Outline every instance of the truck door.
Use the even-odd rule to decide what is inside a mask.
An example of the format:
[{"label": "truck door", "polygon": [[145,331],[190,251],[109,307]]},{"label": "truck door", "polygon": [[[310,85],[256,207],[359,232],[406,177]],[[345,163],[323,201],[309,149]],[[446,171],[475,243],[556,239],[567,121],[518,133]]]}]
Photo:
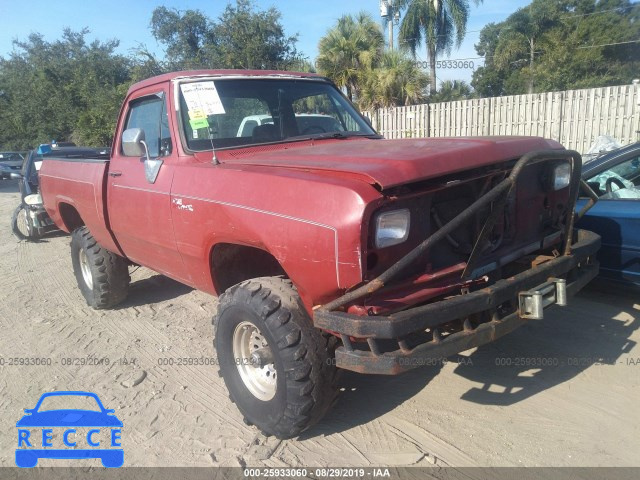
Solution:
[{"label": "truck door", "polygon": [[[108,205],[110,226],[124,254],[133,261],[178,280],[184,281],[184,267],[175,242],[171,217],[171,207],[170,190],[178,157],[175,151],[173,137],[168,116],[168,92],[157,85],[141,91],[129,100],[118,128],[108,174]],[[122,131],[137,127],[144,131],[149,157],[162,162],[155,178],[150,178],[145,172],[145,157],[126,157],[122,148]]]}]

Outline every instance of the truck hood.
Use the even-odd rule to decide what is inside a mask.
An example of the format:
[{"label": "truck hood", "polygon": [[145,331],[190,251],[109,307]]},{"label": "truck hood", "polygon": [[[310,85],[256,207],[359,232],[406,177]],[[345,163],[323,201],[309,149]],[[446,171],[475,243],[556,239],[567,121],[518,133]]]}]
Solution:
[{"label": "truck hood", "polygon": [[309,141],[299,144],[278,144],[226,151],[224,162],[233,165],[245,165],[266,166],[320,172],[346,178],[358,178],[382,189],[450,174],[469,169],[515,159],[533,150],[563,149],[562,145],[555,141],[537,137],[467,137],[390,140],[358,138],[353,139]]}]

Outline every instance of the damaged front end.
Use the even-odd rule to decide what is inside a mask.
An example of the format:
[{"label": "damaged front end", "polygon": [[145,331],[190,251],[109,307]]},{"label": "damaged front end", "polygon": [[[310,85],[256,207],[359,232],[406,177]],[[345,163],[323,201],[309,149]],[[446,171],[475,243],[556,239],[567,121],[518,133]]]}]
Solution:
[{"label": "damaged front end", "polygon": [[[574,294],[598,274],[596,255],[601,239],[591,232],[574,229],[575,218],[583,215],[598,198],[581,180],[582,159],[577,152],[564,150],[530,152],[517,161],[489,170],[446,181],[438,187],[428,186],[422,191],[403,195],[388,210],[405,208],[417,219],[408,235],[414,240],[397,249],[372,247],[367,257],[368,278],[365,283],[333,301],[314,309],[314,326],[339,336],[343,343],[336,351],[336,363],[338,367],[363,373],[396,374],[495,340],[531,319],[542,319],[544,308],[554,304],[565,305],[567,296]],[[575,208],[578,192],[582,186],[589,195],[591,201],[576,215]]]},{"label": "damaged front end", "polygon": [[45,210],[42,198],[42,196],[38,193],[25,196],[23,201],[24,207],[27,213],[28,223],[28,227],[30,232],[30,236],[35,237],[39,237],[50,231],[57,229],[57,228]]}]

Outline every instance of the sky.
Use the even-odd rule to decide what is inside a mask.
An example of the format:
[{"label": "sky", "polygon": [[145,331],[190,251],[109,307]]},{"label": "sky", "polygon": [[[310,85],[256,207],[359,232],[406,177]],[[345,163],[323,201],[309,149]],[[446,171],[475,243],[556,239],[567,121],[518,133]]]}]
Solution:
[{"label": "sky", "polygon": [[[119,52],[125,54],[140,45],[145,45],[152,51],[162,54],[163,50],[150,33],[149,23],[153,9],[162,5],[180,10],[192,9],[201,11],[211,18],[217,19],[227,4],[227,0],[107,0],[63,0],[58,2],[50,0],[0,0],[0,56],[7,57],[13,49],[12,43],[13,39],[24,39],[32,32],[41,33],[48,42],[60,38],[65,26],[77,32],[86,26],[90,31],[88,39],[108,40],[115,39],[120,41]],[[281,12],[286,35],[299,34],[298,49],[313,62],[317,54],[317,45],[319,40],[336,22],[339,17],[345,14],[367,11],[376,19],[380,19],[379,0],[254,0],[257,7],[263,10],[275,5]],[[473,59],[474,67],[482,66],[483,62],[475,52],[474,45],[479,37],[479,30],[488,23],[502,21],[519,8],[528,4],[531,0],[485,0],[483,4],[475,7],[472,2],[467,36],[459,50],[452,50],[451,55],[442,59]],[[438,81],[458,79],[470,81],[473,69],[438,69]],[[424,47],[417,52],[417,60],[427,60]]]}]

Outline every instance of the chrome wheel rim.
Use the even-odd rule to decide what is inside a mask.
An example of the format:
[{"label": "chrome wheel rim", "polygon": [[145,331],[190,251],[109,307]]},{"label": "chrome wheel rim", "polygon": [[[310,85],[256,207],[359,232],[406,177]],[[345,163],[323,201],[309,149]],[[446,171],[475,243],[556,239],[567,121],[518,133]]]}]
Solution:
[{"label": "chrome wheel rim", "polygon": [[26,208],[21,208],[17,216],[17,227],[19,231],[24,237],[30,237],[30,232]]},{"label": "chrome wheel rim", "polygon": [[277,375],[275,364],[271,363],[260,366],[253,361],[252,355],[257,349],[270,348],[267,341],[258,328],[252,323],[247,321],[243,321],[236,326],[233,335],[232,346],[234,358],[239,374],[245,386],[251,393],[256,398],[263,401],[269,401],[275,396],[277,388]]},{"label": "chrome wheel rim", "polygon": [[90,267],[87,256],[85,251],[82,247],[79,251],[79,262],[83,279],[85,283],[89,289],[93,289],[93,284],[91,272]]}]

